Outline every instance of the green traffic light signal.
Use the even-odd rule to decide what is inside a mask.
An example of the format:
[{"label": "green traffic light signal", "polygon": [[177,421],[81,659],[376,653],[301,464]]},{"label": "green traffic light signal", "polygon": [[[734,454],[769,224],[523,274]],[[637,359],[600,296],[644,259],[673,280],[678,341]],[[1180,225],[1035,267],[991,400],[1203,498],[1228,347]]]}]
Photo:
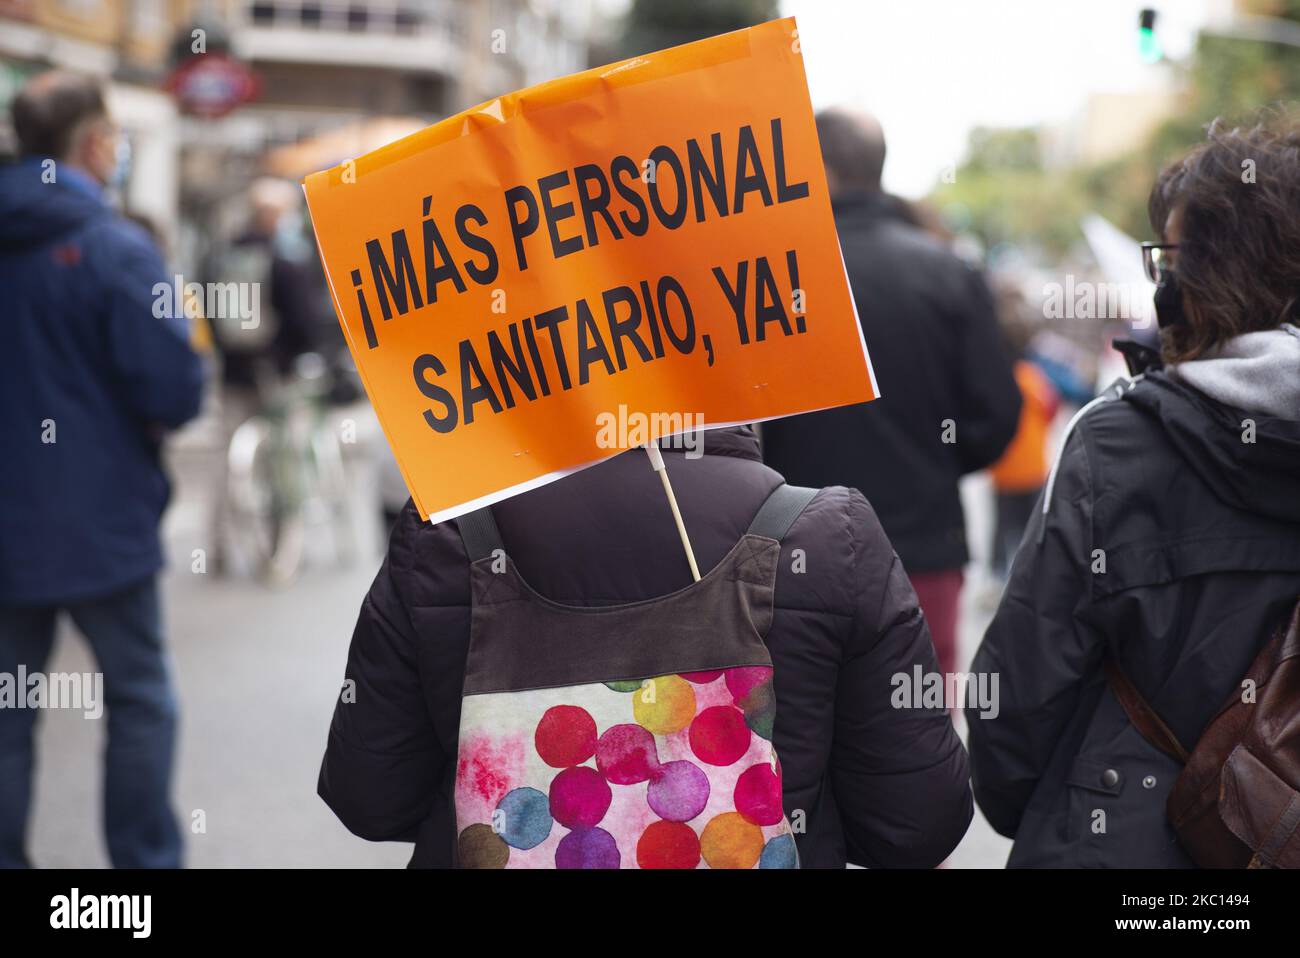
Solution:
[{"label": "green traffic light signal", "polygon": [[1158,38],[1155,32],[1155,24],[1157,12],[1152,8],[1142,8],[1139,17],[1139,54],[1144,63],[1158,63],[1163,57],[1163,52]]}]

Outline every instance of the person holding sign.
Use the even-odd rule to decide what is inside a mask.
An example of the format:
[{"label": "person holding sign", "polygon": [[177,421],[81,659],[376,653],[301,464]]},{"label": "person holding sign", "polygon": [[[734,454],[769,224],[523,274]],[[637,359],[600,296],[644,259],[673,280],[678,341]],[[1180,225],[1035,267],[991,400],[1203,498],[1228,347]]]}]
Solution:
[{"label": "person holding sign", "polygon": [[[858,491],[837,487],[818,491],[783,537],[770,626],[765,636],[775,675],[775,723],[770,736],[781,765],[785,814],[794,828],[799,861],[803,868],[840,868],[848,862],[871,867],[933,868],[945,859],[964,834],[973,814],[966,754],[944,707],[894,707],[895,677],[938,668],[929,632],[905,573],[869,504]],[[470,562],[458,520],[430,525],[409,502],[393,530],[386,560],[361,608],[320,774],[319,793],[350,831],[372,841],[413,841],[412,866],[447,867],[455,862],[457,804],[490,802],[510,812],[506,772],[512,761],[510,750],[468,746],[459,734],[471,628]],[[502,587],[506,560],[544,601],[602,609],[677,595],[692,581],[667,504],[643,453],[635,448],[599,465],[492,506],[503,546]],[[702,574],[723,563],[782,477],[761,464],[752,428],[708,432],[701,459],[664,444],[663,453]],[[628,722],[636,715],[638,690],[626,694]],[[708,812],[682,823],[702,833]],[[637,785],[611,785],[616,802]],[[528,647],[536,626],[511,638]],[[549,842],[564,830],[546,819]],[[473,773],[468,787],[456,783],[461,771]],[[720,624],[698,621],[696,626],[712,633]],[[483,852],[461,846],[461,860]],[[520,746],[533,749],[532,733]]]},{"label": "person holding sign", "polygon": [[794,20],[780,20],[565,78],[479,106],[378,151],[309,177],[304,185],[341,324],[413,498],[393,528],[387,559],[361,609],[320,775],[319,792],[347,827],[365,839],[414,841],[413,865],[462,867],[649,868],[934,867],[956,846],[973,815],[965,752],[941,701],[899,701],[896,679],[937,669],[932,642],[903,569],[866,499],[849,488],[793,488],[760,462],[753,428],[729,426],[874,399],[878,391],[843,269]]}]

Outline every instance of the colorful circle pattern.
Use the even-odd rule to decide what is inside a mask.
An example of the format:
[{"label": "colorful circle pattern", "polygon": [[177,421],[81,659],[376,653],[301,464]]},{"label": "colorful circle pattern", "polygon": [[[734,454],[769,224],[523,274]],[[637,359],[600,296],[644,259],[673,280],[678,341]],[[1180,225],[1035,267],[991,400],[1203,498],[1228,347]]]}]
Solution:
[{"label": "colorful circle pattern", "polygon": [[[770,741],[775,712],[771,667],[741,667],[604,683],[614,691],[631,694],[632,722],[610,726],[601,734],[589,711],[573,704],[549,707],[538,722],[533,737],[538,758],[557,771],[546,793],[530,786],[510,789],[496,806],[492,825],[471,824],[459,834],[458,848],[461,867],[506,868],[512,848],[525,851],[544,843],[557,824],[569,830],[555,845],[556,868],[619,868],[622,859],[616,839],[602,824],[614,798],[611,786],[646,784],[646,804],[657,817],[636,839],[635,858],[638,867],[649,869],[696,868],[702,862],[711,868],[798,868],[798,854],[792,834],[785,830],[764,843],[763,828],[783,823],[781,769],[774,756],[739,773],[731,798],[735,810],[713,815],[698,832],[688,823],[699,818],[707,808],[713,786],[705,767],[729,768],[750,752],[754,736]],[[661,761],[655,738],[683,733],[694,760]],[[699,710],[695,686],[708,686],[722,678],[732,704],[714,704]]]}]

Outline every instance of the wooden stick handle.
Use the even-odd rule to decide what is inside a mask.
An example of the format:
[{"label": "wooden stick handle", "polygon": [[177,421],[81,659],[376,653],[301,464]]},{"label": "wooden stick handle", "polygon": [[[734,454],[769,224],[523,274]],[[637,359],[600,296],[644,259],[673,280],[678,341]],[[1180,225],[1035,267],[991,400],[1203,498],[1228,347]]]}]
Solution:
[{"label": "wooden stick handle", "polygon": [[657,445],[651,443],[645,447],[653,468],[660,476],[680,538],[684,548],[691,572],[695,582],[701,578],[693,551],[666,468]]}]

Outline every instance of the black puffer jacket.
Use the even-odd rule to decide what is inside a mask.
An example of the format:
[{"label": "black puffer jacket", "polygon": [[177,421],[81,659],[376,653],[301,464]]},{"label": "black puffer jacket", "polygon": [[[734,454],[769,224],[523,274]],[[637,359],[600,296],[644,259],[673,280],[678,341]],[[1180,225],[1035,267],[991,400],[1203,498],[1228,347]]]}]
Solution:
[{"label": "black puffer jacket", "polygon": [[[945,711],[892,708],[891,675],[937,669],[929,632],[898,560],[863,495],[841,487],[820,491],[785,537],[768,645],[774,662],[777,711],[773,740],[783,764],[786,814],[803,811],[807,831],[796,838],[803,867],[841,867],[848,861],[875,867],[932,867],[943,860],[963,835],[973,813],[965,752]],[[469,570],[456,523],[423,524],[409,502],[393,533],[387,558],[364,602],[352,641],[346,676],[356,682],[355,703],[337,705],[319,781],[319,792],[348,828],[365,839],[415,841],[414,866],[449,866],[455,841],[452,795],[463,675],[469,637]],[[507,551],[526,580],[546,597],[571,604],[620,604],[665,594],[689,584],[690,574],[661,486],[642,451],[633,451],[493,507]],[[664,455],[701,570],[712,568],[734,544],[781,477],[759,463],[756,438],[747,430],[708,431],[699,460],[665,449]],[[796,574],[789,559],[793,549],[805,549],[807,571]]]},{"label": "black puffer jacket", "polygon": [[987,467],[997,459],[1015,434],[1022,400],[999,333],[993,299],[983,278],[928,234],[900,219],[889,196],[855,193],[834,197],[833,206],[845,263],[881,394],[876,401],[772,421],[762,426],[764,460],[794,484],[815,487],[837,484],[858,488],[870,500],[909,573],[961,568],[968,557],[958,480],[964,474]]},{"label": "black puffer jacket", "polygon": [[[997,831],[1016,840],[1008,865],[1032,867],[1190,867],[1165,818],[1165,801],[1181,766],[1148,744],[1128,720],[1102,677],[1101,658],[1109,651],[1182,742],[1190,749],[1300,593],[1300,423],[1232,409],[1159,372],[1082,414],[1063,451],[1045,520],[1041,508],[1028,529],[1002,602],[971,668],[999,675],[1000,715],[984,720],[968,709],[975,792],[981,808]],[[1255,442],[1243,442],[1250,420]]]}]

